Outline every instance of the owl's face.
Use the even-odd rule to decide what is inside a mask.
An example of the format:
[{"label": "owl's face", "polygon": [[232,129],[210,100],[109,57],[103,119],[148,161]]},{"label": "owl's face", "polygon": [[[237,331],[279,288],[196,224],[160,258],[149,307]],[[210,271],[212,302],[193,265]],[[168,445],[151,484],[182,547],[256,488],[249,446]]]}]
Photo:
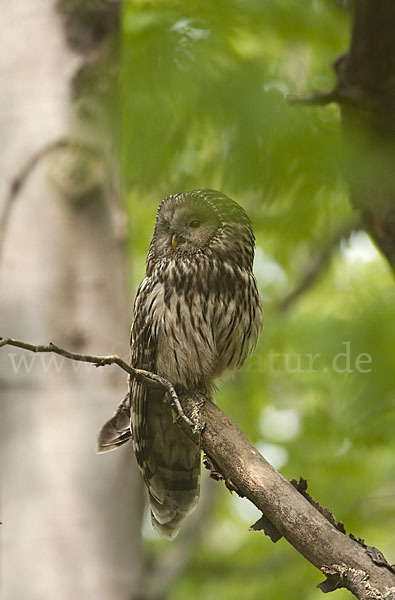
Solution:
[{"label": "owl's face", "polygon": [[156,250],[159,255],[186,252],[184,251],[193,252],[208,245],[220,226],[220,222],[218,217],[212,209],[204,203],[193,197],[180,195],[179,197],[170,197],[163,202],[158,212],[157,220],[154,234]]},{"label": "owl's face", "polygon": [[204,253],[224,256],[225,252],[232,254],[236,262],[244,260],[247,249],[252,262],[254,247],[254,238],[249,220],[245,212],[238,204],[219,192],[206,189],[192,191],[169,196],[163,200],[158,210],[155,228],[148,258],[148,262],[166,258],[181,259],[186,256],[191,257]]}]

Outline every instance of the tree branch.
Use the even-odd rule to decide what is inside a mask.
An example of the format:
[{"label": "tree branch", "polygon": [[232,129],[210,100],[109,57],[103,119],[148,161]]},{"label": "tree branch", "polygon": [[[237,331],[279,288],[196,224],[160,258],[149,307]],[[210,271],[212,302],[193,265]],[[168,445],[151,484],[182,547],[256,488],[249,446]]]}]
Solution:
[{"label": "tree branch", "polygon": [[65,149],[73,149],[82,152],[89,152],[91,155],[98,156],[99,154],[98,150],[85,142],[64,137],[49,142],[35,152],[25,163],[21,168],[17,175],[14,176],[10,183],[8,193],[5,200],[3,209],[0,215],[0,258],[1,256],[2,248],[5,238],[6,230],[14,203],[23,187],[26,183],[29,177],[42,158],[46,157],[56,150]]},{"label": "tree branch", "polygon": [[268,463],[230,419],[214,404],[198,393],[191,393],[178,397],[171,383],[155,374],[132,367],[118,356],[97,356],[83,355],[67,351],[53,344],[35,345],[7,338],[0,338],[0,347],[10,345],[34,352],[53,352],[70,359],[91,363],[97,366],[116,364],[131,376],[147,385],[160,386],[167,391],[181,418],[177,422],[190,436],[199,429],[202,447],[210,459],[211,467],[220,472],[228,486],[236,491],[240,496],[248,498],[274,527],[295,549],[327,576],[327,581],[320,585],[323,591],[331,591],[340,587],[345,587],[361,600],[395,600],[395,569],[387,563],[381,552],[352,536],[346,536],[343,529],[334,523],[333,517],[323,509],[307,494],[304,482],[295,486],[290,483]]},{"label": "tree branch", "polygon": [[288,104],[298,106],[296,105],[309,106],[324,106],[331,103],[340,101],[340,98],[338,94],[336,89],[328,92],[317,91],[305,96],[288,95],[286,99]]},{"label": "tree branch", "polygon": [[[377,598],[390,598],[389,594],[395,594],[395,572],[388,563],[384,566],[376,564],[371,557],[367,548],[353,538],[347,536],[323,514],[316,504],[312,503],[266,461],[237,427],[216,405],[210,402],[202,402],[200,417],[205,425],[201,434],[203,449],[215,462],[225,479],[235,487],[240,495],[246,497],[261,510],[279,532],[310,562],[327,575],[329,568],[336,572],[330,576],[336,579],[336,587],[345,587],[355,593],[352,583],[343,575],[355,570],[363,573],[365,579],[356,596],[361,600]],[[181,398],[184,409],[188,415],[188,410]],[[342,573],[338,572],[338,565],[342,566]]]},{"label": "tree branch", "polygon": [[305,291],[311,287],[323,270],[328,264],[342,239],[349,237],[352,232],[363,228],[362,220],[358,217],[350,220],[342,225],[333,235],[323,247],[318,257],[314,260],[300,280],[296,287],[277,303],[276,308],[280,311],[286,311]]}]

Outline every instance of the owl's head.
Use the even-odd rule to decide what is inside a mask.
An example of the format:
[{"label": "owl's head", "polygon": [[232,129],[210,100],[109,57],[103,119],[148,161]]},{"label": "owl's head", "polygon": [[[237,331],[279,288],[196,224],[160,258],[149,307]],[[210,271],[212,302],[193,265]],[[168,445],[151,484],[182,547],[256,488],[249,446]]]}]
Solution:
[{"label": "owl's head", "polygon": [[247,268],[251,268],[254,254],[254,237],[249,219],[243,208],[219,191],[207,189],[185,192],[168,196],[163,200],[158,209],[154,233],[148,257],[147,266],[165,258],[173,258],[177,260],[196,258],[203,254],[223,260],[228,260]]}]

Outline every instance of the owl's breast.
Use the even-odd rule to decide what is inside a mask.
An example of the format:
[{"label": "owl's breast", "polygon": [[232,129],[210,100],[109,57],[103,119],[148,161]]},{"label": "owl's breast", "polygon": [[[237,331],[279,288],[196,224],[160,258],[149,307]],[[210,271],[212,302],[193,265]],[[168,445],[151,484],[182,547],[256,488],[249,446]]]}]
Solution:
[{"label": "owl's breast", "polygon": [[208,386],[225,371],[239,368],[258,340],[262,323],[261,302],[257,291],[255,279],[251,272],[213,264],[209,268],[195,263],[184,268],[172,264],[168,270],[156,278],[156,283],[152,288],[150,301],[152,325],[157,334],[156,370],[158,374],[168,379],[175,385],[181,385],[187,388],[193,387]]},{"label": "owl's breast", "polygon": [[216,357],[215,339],[210,316],[214,311],[212,299],[205,297],[197,291],[189,287],[181,289],[170,280],[161,284],[158,288],[158,296],[160,300],[156,304],[156,313],[154,318],[158,325],[157,372],[175,385],[181,385],[186,388],[208,385],[212,378],[215,369]]}]

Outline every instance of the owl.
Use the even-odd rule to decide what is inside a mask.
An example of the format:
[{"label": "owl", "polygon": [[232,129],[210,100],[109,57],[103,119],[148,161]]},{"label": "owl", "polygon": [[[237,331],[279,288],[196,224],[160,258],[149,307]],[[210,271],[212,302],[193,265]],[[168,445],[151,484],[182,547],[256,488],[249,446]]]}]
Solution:
[{"label": "owl", "polygon": [[[243,208],[222,193],[207,188],[168,196],[160,204],[146,262],[146,275],[138,289],[134,305],[134,318],[131,331],[131,366],[154,372],[170,381],[179,394],[197,390],[209,401],[214,401],[214,381],[225,373],[240,368],[257,343],[262,327],[261,303],[253,271],[254,245],[255,240],[250,221]],[[171,539],[177,534],[182,520],[195,506],[199,498],[200,448],[174,423],[169,405],[164,401],[165,391],[147,387],[131,378],[129,384],[129,393],[99,434],[98,451],[111,450],[131,439],[139,468],[148,489],[152,524],[159,535]]]}]

